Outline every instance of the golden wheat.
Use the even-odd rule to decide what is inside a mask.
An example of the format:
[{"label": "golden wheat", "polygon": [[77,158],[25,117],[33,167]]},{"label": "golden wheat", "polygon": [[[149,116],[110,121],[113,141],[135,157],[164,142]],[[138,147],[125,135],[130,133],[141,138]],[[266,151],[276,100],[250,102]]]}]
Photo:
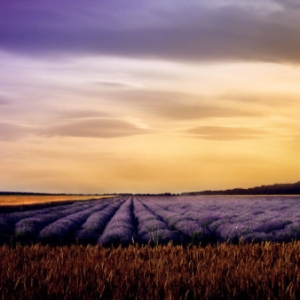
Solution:
[{"label": "golden wheat", "polygon": [[75,195],[0,195],[0,205],[20,205],[35,204],[39,204],[53,202],[67,201],[78,200],[87,200],[95,198],[98,199],[110,197],[112,196],[107,196]]},{"label": "golden wheat", "polygon": [[153,247],[133,245],[126,248],[106,248],[99,246],[82,246],[76,245],[60,247],[54,247],[37,245],[29,246],[0,246],[1,263],[0,286],[1,299],[156,299],[300,299],[300,241],[286,244],[268,243],[260,244],[245,244],[235,245],[221,244],[217,246],[197,247],[186,247],[169,245]]}]

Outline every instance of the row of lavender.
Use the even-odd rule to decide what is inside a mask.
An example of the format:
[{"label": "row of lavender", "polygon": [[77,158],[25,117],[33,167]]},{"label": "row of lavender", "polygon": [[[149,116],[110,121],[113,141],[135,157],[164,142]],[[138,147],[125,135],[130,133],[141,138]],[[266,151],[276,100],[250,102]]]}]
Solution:
[{"label": "row of lavender", "polygon": [[105,245],[137,243],[146,244],[164,244],[172,240],[175,244],[202,243],[212,243],[228,241],[237,242],[242,236],[245,242],[267,240],[280,242],[300,239],[300,197],[284,197],[268,196],[264,197],[210,196],[190,197],[192,196],[162,197],[120,197],[86,201],[82,201],[40,209],[4,214],[0,214],[0,238],[1,242],[10,240],[26,242],[41,242],[59,244],[66,244],[76,242],[86,244],[101,244]]},{"label": "row of lavender", "polygon": [[184,197],[180,196],[167,201],[168,197],[151,203],[150,207],[154,212],[165,220],[170,227],[181,233],[185,236],[197,241],[208,241],[223,242],[225,241],[236,242],[242,237],[246,242],[257,241],[276,241],[280,242],[300,239],[300,196],[288,196],[284,197],[280,196],[212,196]]}]

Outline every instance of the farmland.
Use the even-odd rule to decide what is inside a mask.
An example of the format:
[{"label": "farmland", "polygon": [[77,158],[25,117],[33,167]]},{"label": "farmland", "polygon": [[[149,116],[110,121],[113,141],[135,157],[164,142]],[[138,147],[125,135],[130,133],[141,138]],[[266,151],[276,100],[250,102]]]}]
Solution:
[{"label": "farmland", "polygon": [[51,205],[32,205],[10,208],[9,212],[2,207],[0,218],[1,245],[0,250],[1,261],[0,278],[0,299],[167,299],[300,299],[300,196],[117,196],[117,197],[76,201],[51,203]]},{"label": "farmland", "polygon": [[77,245],[54,247],[48,245],[16,246],[0,246],[1,265],[0,272],[0,299],[26,300],[35,299],[120,299],[183,299],[285,299],[300,299],[300,241],[286,244],[269,243],[230,245],[225,243],[215,246],[198,247],[194,246],[190,247],[167,245],[154,247],[133,245],[123,248],[119,246],[115,248],[96,246],[87,246]]},{"label": "farmland", "polygon": [[[1,206],[6,205],[4,206],[18,205],[39,204],[47,203],[52,202],[57,202],[77,200],[87,200],[92,198],[92,196],[84,195],[44,195],[30,194],[26,195],[18,194],[9,194],[11,195],[4,194],[0,194],[0,204]],[[101,198],[101,196],[97,196],[97,198]]]},{"label": "farmland", "polygon": [[287,242],[300,239],[300,196],[294,196],[163,196],[118,196],[118,197],[59,203],[55,203],[50,206],[25,207],[21,210],[16,207],[15,211],[5,212],[0,213],[0,239],[2,243],[13,242],[19,242],[27,244],[39,242],[44,244],[65,245],[74,243],[87,245],[88,244],[108,246],[114,245],[145,244],[155,245],[166,244],[171,241],[176,245],[200,244],[204,245],[225,242],[237,243],[241,238],[246,242],[260,242],[264,241],[281,242]]}]

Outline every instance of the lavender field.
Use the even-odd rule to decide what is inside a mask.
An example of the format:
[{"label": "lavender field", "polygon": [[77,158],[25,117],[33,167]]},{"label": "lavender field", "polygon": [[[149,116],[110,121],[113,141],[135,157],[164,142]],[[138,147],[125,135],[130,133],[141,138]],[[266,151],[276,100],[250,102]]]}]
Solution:
[{"label": "lavender field", "polygon": [[115,198],[97,199],[86,201],[79,201],[68,204],[55,204],[48,207],[21,211],[16,209],[16,211],[7,213],[0,213],[0,243],[14,242],[31,243],[37,242],[55,244],[64,244],[77,243],[81,244],[128,245],[133,243],[157,245],[167,243],[171,241],[175,244],[213,244],[221,242],[228,242],[237,243],[242,237],[245,242],[254,242],[269,241],[286,242],[294,240],[300,240],[300,196],[160,196],[120,196]]}]

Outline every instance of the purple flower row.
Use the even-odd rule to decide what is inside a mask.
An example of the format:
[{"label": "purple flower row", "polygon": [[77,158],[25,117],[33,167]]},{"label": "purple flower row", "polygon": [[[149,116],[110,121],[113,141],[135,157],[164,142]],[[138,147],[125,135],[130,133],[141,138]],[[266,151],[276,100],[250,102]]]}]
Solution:
[{"label": "purple flower row", "polygon": [[63,206],[61,210],[58,210],[59,206],[54,209],[48,209],[42,210],[42,213],[26,218],[22,219],[15,224],[15,235],[25,237],[30,237],[34,236],[40,232],[44,228],[48,226],[52,227],[51,224],[55,222],[57,224],[65,218],[73,218],[72,216],[81,215],[82,212],[91,212],[97,210],[101,210],[108,205],[106,201],[96,202],[92,202],[83,204],[78,202],[78,205],[67,206],[64,210]]},{"label": "purple flower row", "polygon": [[115,213],[124,202],[124,200],[119,200],[121,201],[114,201],[101,210],[96,212],[92,213],[83,224],[77,235],[78,237],[78,241],[82,243],[89,244],[87,243],[95,244],[107,225],[110,220]]},{"label": "purple flower row", "polygon": [[135,240],[136,237],[135,232],[134,222],[133,215],[133,200],[130,198],[124,202],[119,208],[113,216],[105,228],[102,235],[98,238],[98,243],[103,245],[118,244],[127,245]]},{"label": "purple flower row", "polygon": [[155,244],[166,243],[172,240],[175,241],[176,237],[175,233],[170,229],[166,222],[165,222],[151,211],[139,200],[135,199],[134,202],[134,213],[136,220],[137,224],[138,237],[138,241],[143,244],[148,244],[146,243]]}]

